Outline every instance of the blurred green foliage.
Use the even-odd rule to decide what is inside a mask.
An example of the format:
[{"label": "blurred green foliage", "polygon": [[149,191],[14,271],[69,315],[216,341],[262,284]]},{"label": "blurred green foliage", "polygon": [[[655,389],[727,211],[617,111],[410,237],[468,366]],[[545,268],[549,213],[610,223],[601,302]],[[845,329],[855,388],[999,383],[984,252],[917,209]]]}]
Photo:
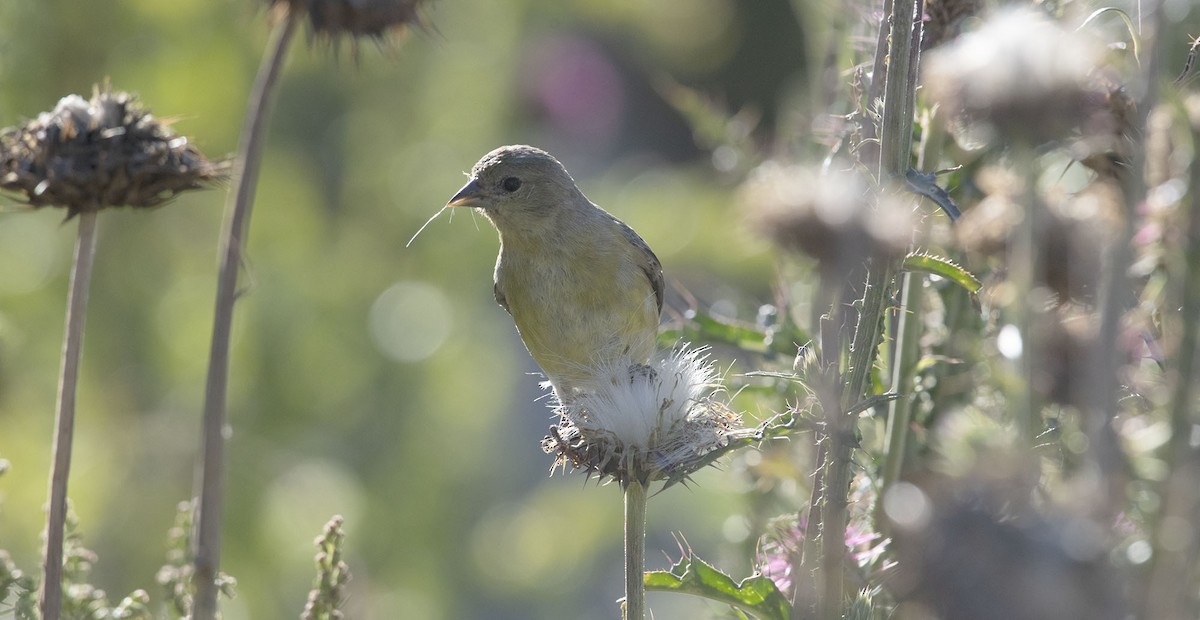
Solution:
[{"label": "blurred green foliage", "polygon": [[[772,296],[772,254],[737,223],[731,185],[693,142],[689,125],[660,94],[665,79],[710,94],[729,110],[757,110],[764,133],[798,122],[776,111],[803,94],[806,38],[788,1],[598,0],[442,1],[431,5],[428,28],[378,49],[366,44],[358,57],[320,45],[292,49],[270,130],[235,323],[230,402],[229,488],[222,569],[238,579],[237,598],[223,604],[226,619],[295,617],[312,580],[311,538],[334,512],[345,516],[345,558],[353,572],[345,612],[351,618],[612,618],[620,591],[620,492],[567,477],[545,477],[551,462],[538,445],[551,421],[532,363],[490,290],[497,236],[468,212],[441,216],[406,249],[408,237],[460,186],[466,169],[482,154],[503,143],[533,143],[558,154],[591,198],[636,228],[655,247],[675,291],[669,301],[674,317],[694,308],[748,322]],[[179,501],[190,496],[211,322],[223,192],[194,192],[155,212],[112,211],[103,215],[87,330],[70,493],[87,546],[98,554],[91,578],[109,593],[152,587]],[[13,125],[102,80],[134,93],[213,158],[235,150],[248,89],[269,31],[263,4],[250,0],[8,1],[0,5],[0,125]],[[0,452],[12,468],[0,481],[0,543],[27,572],[38,568],[58,356],[74,226],[50,209],[34,212],[10,201],[0,210]],[[666,567],[673,532],[685,532],[699,553],[737,574],[749,572],[751,530],[740,515],[749,488],[739,475],[708,469],[689,486],[650,501],[648,569]],[[689,597],[651,595],[650,603],[660,617],[692,617],[714,607]],[[772,412],[747,397],[748,422]],[[739,360],[720,350],[716,360],[726,368]],[[763,344],[777,354],[793,342]]]}]

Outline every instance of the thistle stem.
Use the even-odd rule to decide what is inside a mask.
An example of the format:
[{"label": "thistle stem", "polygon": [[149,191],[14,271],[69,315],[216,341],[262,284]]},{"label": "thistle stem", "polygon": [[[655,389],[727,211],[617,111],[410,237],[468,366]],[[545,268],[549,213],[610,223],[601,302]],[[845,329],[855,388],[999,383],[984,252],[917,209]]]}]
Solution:
[{"label": "thistle stem", "polygon": [[625,569],[625,591],[624,620],[642,620],[645,616],[645,603],[644,568],[647,497],[645,485],[634,476],[625,487],[624,521]]},{"label": "thistle stem", "polygon": [[221,245],[222,253],[220,265],[202,425],[201,460],[197,469],[198,507],[196,535],[194,543],[195,586],[194,619],[211,620],[217,613],[217,579],[219,568],[221,527],[224,487],[224,451],[230,342],[233,308],[237,295],[237,279],[256,187],[267,121],[287,51],[299,20],[290,10],[275,27],[268,51],[261,64],[248,104],[234,176],[235,187],[227,207]]},{"label": "thistle stem", "polygon": [[[882,323],[889,301],[889,292],[897,266],[894,260],[876,259],[871,261],[850,351],[850,362],[841,393],[840,406],[827,421],[831,440],[821,536],[823,587],[818,617],[824,620],[841,619],[845,596],[843,576],[846,551],[844,537],[847,520],[847,496],[851,474],[850,459],[856,419],[849,412],[865,395],[880,336]],[[890,0],[889,45],[883,88],[883,115],[881,121],[878,177],[881,193],[890,189],[909,170],[912,150],[913,110],[915,105],[916,71],[919,55],[921,0]]]},{"label": "thistle stem", "polygon": [[912,386],[919,354],[920,324],[915,313],[919,312],[923,293],[922,280],[910,272],[903,275],[900,308],[896,323],[895,342],[891,383],[891,390],[903,396],[890,402],[885,434],[887,445],[883,470],[883,481],[881,495],[900,478],[907,449],[908,433],[912,410],[913,398],[909,391]]},{"label": "thistle stem", "polygon": [[38,600],[43,620],[58,620],[61,613],[64,530],[67,507],[67,494],[71,457],[79,367],[81,358],[88,293],[95,251],[97,211],[80,213],[66,313],[66,323],[56,407],[55,436],[49,492],[50,496],[44,557],[44,574]]},{"label": "thistle stem", "polygon": [[[1195,482],[1200,475],[1200,451],[1192,441],[1197,418],[1194,407],[1200,347],[1200,323],[1196,319],[1200,314],[1200,160],[1193,159],[1191,166],[1190,194],[1191,206],[1185,210],[1186,228],[1182,260],[1178,262],[1178,278],[1181,284],[1180,332],[1175,362],[1176,370],[1169,408],[1171,433],[1166,452],[1169,475],[1161,487],[1162,505],[1151,526],[1153,552],[1147,570],[1143,598],[1143,617],[1152,618],[1187,617],[1196,613],[1195,599],[1189,596],[1189,584],[1194,582],[1200,545],[1194,537],[1181,534],[1177,524],[1193,523],[1200,512],[1200,493]],[[1200,146],[1200,117],[1191,120],[1193,148]]]},{"label": "thistle stem", "polygon": [[1033,334],[1035,319],[1045,311],[1043,298],[1040,304],[1033,294],[1036,287],[1037,271],[1041,256],[1041,239],[1045,225],[1045,215],[1035,186],[1038,172],[1035,163],[1036,154],[1026,143],[1016,148],[1016,166],[1023,184],[1023,196],[1021,201],[1026,207],[1011,250],[1010,262],[1011,280],[1015,288],[1012,318],[1020,336],[1021,351],[1018,363],[1019,380],[1011,383],[1008,396],[1009,404],[1024,450],[1032,450],[1043,427],[1042,400],[1035,389],[1035,370],[1043,361],[1044,352],[1034,346]]}]

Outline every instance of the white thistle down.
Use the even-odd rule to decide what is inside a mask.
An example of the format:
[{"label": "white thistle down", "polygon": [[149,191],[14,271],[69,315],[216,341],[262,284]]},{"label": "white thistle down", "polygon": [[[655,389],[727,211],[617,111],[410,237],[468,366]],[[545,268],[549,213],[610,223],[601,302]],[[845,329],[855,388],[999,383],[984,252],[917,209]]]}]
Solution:
[{"label": "white thistle down", "polygon": [[601,477],[613,477],[623,484],[634,478],[642,482],[685,476],[706,464],[705,454],[726,444],[742,420],[716,397],[724,392],[705,348],[690,348],[683,345],[659,353],[647,366],[621,358],[594,369],[595,380],[588,390],[576,392],[566,399],[557,400],[555,408],[561,419],[542,443],[544,450],[557,456],[556,466],[569,464]]}]

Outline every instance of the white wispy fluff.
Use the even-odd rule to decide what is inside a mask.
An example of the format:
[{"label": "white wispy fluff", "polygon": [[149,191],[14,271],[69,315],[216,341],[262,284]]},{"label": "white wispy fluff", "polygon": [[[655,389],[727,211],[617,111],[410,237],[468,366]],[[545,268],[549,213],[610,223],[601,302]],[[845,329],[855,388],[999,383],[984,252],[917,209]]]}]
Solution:
[{"label": "white wispy fluff", "polygon": [[740,418],[717,397],[724,393],[706,348],[692,348],[682,345],[661,353],[647,365],[634,363],[628,359],[619,359],[594,368],[595,381],[588,388],[559,399],[555,406],[561,420],[542,444],[545,451],[559,456],[556,465],[571,465],[602,477],[610,476],[622,482],[635,477],[643,482],[685,476],[704,464],[703,455],[726,444],[730,432],[740,425]]}]

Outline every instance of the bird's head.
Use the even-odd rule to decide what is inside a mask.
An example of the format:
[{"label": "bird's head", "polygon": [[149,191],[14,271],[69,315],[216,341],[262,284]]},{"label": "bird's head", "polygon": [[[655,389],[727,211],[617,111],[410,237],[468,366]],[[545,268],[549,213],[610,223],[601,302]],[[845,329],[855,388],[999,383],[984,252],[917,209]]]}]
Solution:
[{"label": "bird's head", "polygon": [[447,202],[448,206],[477,208],[503,232],[521,230],[532,231],[549,224],[565,211],[580,205],[590,205],[562,164],[547,152],[530,146],[515,145],[501,147],[487,154],[475,164],[470,174],[470,180]]}]

